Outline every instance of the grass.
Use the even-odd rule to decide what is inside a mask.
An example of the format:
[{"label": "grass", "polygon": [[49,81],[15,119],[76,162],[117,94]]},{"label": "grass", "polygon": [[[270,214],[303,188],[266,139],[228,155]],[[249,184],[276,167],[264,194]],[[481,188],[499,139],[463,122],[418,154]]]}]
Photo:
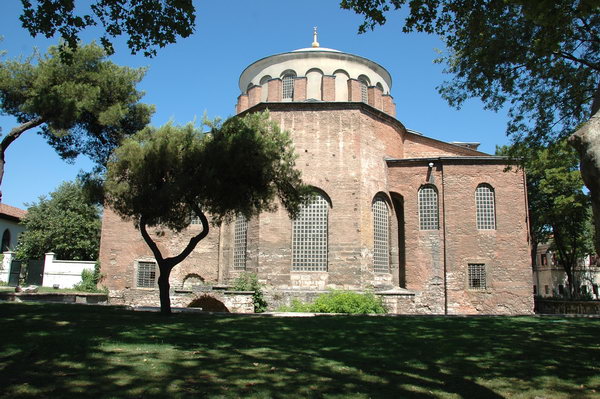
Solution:
[{"label": "grass", "polygon": [[169,318],[153,313],[132,312],[116,308],[78,305],[0,303],[0,398],[75,398],[84,396],[98,398],[159,398],[170,397],[247,398],[600,398],[600,319],[533,317],[404,317],[320,316],[311,318],[247,317],[228,315],[176,314]]}]

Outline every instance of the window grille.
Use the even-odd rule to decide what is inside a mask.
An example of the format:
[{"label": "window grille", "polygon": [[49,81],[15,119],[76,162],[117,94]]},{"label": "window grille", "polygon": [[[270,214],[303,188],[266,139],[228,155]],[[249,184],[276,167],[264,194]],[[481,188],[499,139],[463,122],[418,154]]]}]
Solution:
[{"label": "window grille", "polygon": [[297,271],[327,271],[328,249],[328,216],[329,204],[321,195],[317,195],[311,203],[303,206],[297,219],[293,221],[292,250],[292,270]]},{"label": "window grille", "polygon": [[234,232],[234,245],[233,268],[235,270],[240,270],[242,271],[246,269],[247,236],[248,222],[246,218],[242,215],[238,215],[235,221]]},{"label": "window grille", "polygon": [[375,272],[389,272],[389,210],[385,201],[381,199],[376,199],[373,204],[372,209],[373,215],[374,245],[373,260]]},{"label": "window grille", "polygon": [[196,214],[192,212],[191,217],[190,224],[193,225],[198,225],[202,224],[201,221],[200,217],[196,215]]},{"label": "window grille", "polygon": [[156,284],[156,262],[138,262],[137,279],[137,288],[154,288]]},{"label": "window grille", "polygon": [[367,85],[366,83],[361,81],[360,83],[361,93],[361,101],[365,103],[368,103],[368,96]]},{"label": "window grille", "polygon": [[420,230],[435,230],[439,229],[438,204],[438,195],[434,186],[425,186],[420,189],[418,194],[419,206],[419,214]]},{"label": "window grille", "polygon": [[479,185],[476,190],[475,196],[476,198],[476,209],[477,229],[488,230],[492,230],[496,228],[495,223],[495,208],[494,191],[489,185]]},{"label": "window grille", "polygon": [[469,289],[478,290],[484,290],[487,288],[486,279],[486,275],[485,264],[468,264],[468,271]]},{"label": "window grille", "polygon": [[286,74],[282,79],[282,98],[285,99],[293,99],[294,89],[294,76],[291,74]]}]

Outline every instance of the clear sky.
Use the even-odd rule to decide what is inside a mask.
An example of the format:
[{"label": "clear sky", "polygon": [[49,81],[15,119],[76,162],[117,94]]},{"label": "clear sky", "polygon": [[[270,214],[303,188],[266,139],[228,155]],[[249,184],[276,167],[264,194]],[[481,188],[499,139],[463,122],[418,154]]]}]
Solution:
[{"label": "clear sky", "polygon": [[[222,0],[218,1],[195,1],[197,12],[196,33],[162,49],[154,59],[131,55],[122,40],[116,42],[116,54],[110,58],[117,64],[135,67],[149,67],[146,76],[138,87],[147,93],[142,101],[157,106],[152,124],[161,125],[171,120],[178,124],[201,119],[205,112],[210,118],[231,116],[239,93],[238,78],[245,67],[262,57],[311,46],[313,26],[318,26],[320,46],[358,55],[377,62],[388,70],[393,78],[391,92],[397,107],[397,117],[406,127],[443,141],[481,142],[480,151],[493,153],[496,146],[510,142],[505,135],[506,115],[484,110],[479,99],[469,100],[460,111],[449,107],[436,91],[436,87],[451,77],[442,73],[445,66],[433,63],[443,45],[437,37],[424,34],[404,34],[401,30],[402,15],[398,12],[391,13],[386,25],[366,34],[358,35],[357,30],[363,19],[351,12],[339,9],[339,0],[307,0],[296,2],[277,0]],[[80,170],[92,169],[89,160],[80,157],[73,165],[63,162],[35,131],[27,131],[7,149],[2,202],[21,208],[54,190],[61,182],[74,179]],[[33,38],[21,27],[18,19],[21,9],[21,0],[0,0],[0,50],[6,50],[9,58],[29,55],[34,47],[44,51],[59,39]],[[0,116],[2,132],[7,132],[17,123],[12,117]],[[97,31],[84,34],[83,41],[90,41],[99,36]]]}]

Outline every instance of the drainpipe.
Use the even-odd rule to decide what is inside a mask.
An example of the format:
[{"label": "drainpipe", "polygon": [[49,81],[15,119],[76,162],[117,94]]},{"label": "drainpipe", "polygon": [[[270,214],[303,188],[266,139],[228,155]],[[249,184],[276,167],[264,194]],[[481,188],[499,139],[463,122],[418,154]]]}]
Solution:
[{"label": "drainpipe", "polygon": [[448,300],[447,277],[447,255],[446,244],[447,246],[446,237],[446,219],[445,196],[445,190],[444,169],[444,165],[440,159],[440,164],[442,179],[442,196],[443,236],[443,274],[444,296],[444,314],[447,315],[448,313]]}]

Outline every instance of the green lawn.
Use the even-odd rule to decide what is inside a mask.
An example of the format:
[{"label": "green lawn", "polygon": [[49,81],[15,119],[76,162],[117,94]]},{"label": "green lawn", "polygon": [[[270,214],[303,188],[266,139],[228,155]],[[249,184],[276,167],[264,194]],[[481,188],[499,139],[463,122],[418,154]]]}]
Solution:
[{"label": "green lawn", "polygon": [[600,319],[514,317],[394,317],[322,316],[309,318],[251,317],[193,314],[176,314],[169,318],[153,313],[132,312],[115,308],[77,305],[0,303],[0,397],[12,398],[115,397],[153,398],[175,397],[218,398],[256,397],[297,398],[325,397],[350,398],[600,398]]}]

